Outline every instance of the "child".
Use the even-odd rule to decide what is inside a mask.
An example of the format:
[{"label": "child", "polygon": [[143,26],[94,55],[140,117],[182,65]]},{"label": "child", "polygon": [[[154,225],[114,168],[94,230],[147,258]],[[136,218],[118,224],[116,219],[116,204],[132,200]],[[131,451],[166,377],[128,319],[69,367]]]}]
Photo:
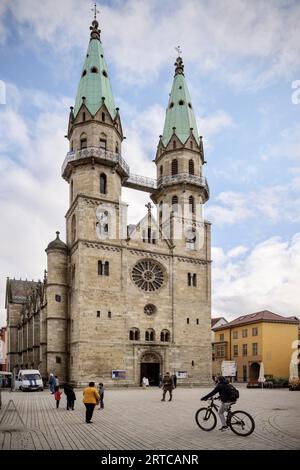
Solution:
[{"label": "child", "polygon": [[60,386],[56,386],[55,388],[54,397],[56,401],[56,407],[58,410],[59,406],[59,403],[61,398],[62,392],[60,392],[59,387]]},{"label": "child", "polygon": [[99,383],[99,393],[100,397],[99,404],[99,410],[104,409],[104,387],[103,383]]}]

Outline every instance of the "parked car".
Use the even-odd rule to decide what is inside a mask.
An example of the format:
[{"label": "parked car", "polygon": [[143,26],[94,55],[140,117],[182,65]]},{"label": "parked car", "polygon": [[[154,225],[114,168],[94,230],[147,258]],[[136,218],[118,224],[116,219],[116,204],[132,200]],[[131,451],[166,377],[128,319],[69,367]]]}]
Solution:
[{"label": "parked car", "polygon": [[44,387],[43,384],[42,378],[40,372],[37,370],[31,369],[28,369],[24,370],[20,370],[16,378],[15,383],[15,389],[18,389],[22,391],[36,391],[40,390],[42,391]]}]

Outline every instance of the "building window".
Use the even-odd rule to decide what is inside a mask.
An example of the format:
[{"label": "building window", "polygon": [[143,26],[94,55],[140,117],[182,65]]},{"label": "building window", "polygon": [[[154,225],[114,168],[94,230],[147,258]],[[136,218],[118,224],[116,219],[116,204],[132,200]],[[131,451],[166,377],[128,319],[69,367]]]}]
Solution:
[{"label": "building window", "polygon": [[84,111],[82,114],[82,121],[85,121],[86,119],[86,114]]},{"label": "building window", "polygon": [[190,145],[191,150],[193,150],[193,140],[192,142],[191,140]]},{"label": "building window", "polygon": [[193,228],[189,228],[186,233],[186,249],[190,250],[194,250],[195,249],[196,237],[196,233]]},{"label": "building window", "polygon": [[60,356],[56,356],[56,362],[57,364],[61,364],[61,357]]},{"label": "building window", "polygon": [[102,173],[100,176],[100,193],[102,194],[106,194],[107,190],[107,178],[106,174]]},{"label": "building window", "polygon": [[103,262],[99,260],[98,263],[98,275],[107,276],[109,276],[109,261]]},{"label": "building window", "polygon": [[119,154],[119,150],[118,143],[116,143],[115,149],[115,153]]},{"label": "building window", "polygon": [[189,174],[194,175],[194,162],[191,158],[189,161]]},{"label": "building window", "polygon": [[160,169],[160,176],[164,175],[163,174],[163,167],[161,164]]},{"label": "building window", "polygon": [[91,73],[98,73],[98,71],[97,67],[92,67],[91,69]]},{"label": "building window", "polygon": [[189,208],[190,212],[194,213],[195,211],[195,207],[194,198],[195,197],[191,196],[189,198]]},{"label": "building window", "polygon": [[162,200],[159,204],[159,221],[160,225],[162,223],[163,213],[163,203]]},{"label": "building window", "polygon": [[253,356],[257,356],[258,354],[258,343],[252,343],[252,354]]},{"label": "building window", "polygon": [[258,329],[259,328],[255,327],[253,328],[252,329],[252,336],[257,336],[258,334]]},{"label": "building window", "polygon": [[100,139],[100,148],[106,151],[107,145],[107,141],[104,139]]},{"label": "building window", "polygon": [[167,330],[162,330],[160,336],[161,343],[162,342],[169,342],[170,340],[170,332]]},{"label": "building window", "polygon": [[61,296],[59,295],[55,295],[55,301],[57,302],[61,302]]},{"label": "building window", "polygon": [[238,345],[234,345],[233,348],[233,354],[235,357],[238,356]]},{"label": "building window", "polygon": [[174,159],[173,161],[172,159],[171,168],[172,175],[177,175],[178,173],[178,163],[177,159]]},{"label": "building window", "polygon": [[105,114],[106,113],[102,112],[102,122],[105,122]]},{"label": "building window", "polygon": [[194,367],[194,361],[193,359],[191,363],[192,367]]},{"label": "building window", "polygon": [[199,319],[197,318],[196,320],[196,324],[199,325]]},{"label": "building window", "polygon": [[214,345],[215,353],[215,357],[218,358],[225,358],[226,356],[226,345],[222,344],[216,344]]},{"label": "building window", "polygon": [[71,323],[71,332],[75,331],[74,330],[74,321],[72,318]]},{"label": "building window", "polygon": [[74,213],[71,220],[71,241],[74,242],[76,237],[76,218]]},{"label": "building window", "polygon": [[103,69],[102,73],[104,77],[108,77],[108,75],[106,71],[104,70]]},{"label": "building window", "polygon": [[173,149],[176,149],[176,142],[174,139],[173,144]]},{"label": "building window", "polygon": [[108,318],[111,318],[112,316],[111,311],[108,311]]},{"label": "building window", "polygon": [[100,311],[97,311],[97,318],[100,318]]},{"label": "building window", "polygon": [[176,195],[175,194],[172,198],[172,210],[175,212],[179,211],[178,210],[178,196]]},{"label": "building window", "polygon": [[191,286],[196,287],[197,285],[197,274],[193,273],[188,273],[187,276],[187,280],[188,286]]},{"label": "building window", "polygon": [[233,339],[238,339],[238,331],[234,331],[233,334]]},{"label": "building window", "polygon": [[221,342],[225,341],[224,340],[224,334],[220,334],[220,336],[219,337]]},{"label": "building window", "polygon": [[242,337],[244,338],[248,336],[248,330],[247,329],[243,329],[242,332]]},{"label": "building window", "polygon": [[138,341],[140,338],[140,333],[139,329],[135,328],[132,328],[129,333],[129,340],[136,341]]},{"label": "building window", "polygon": [[147,331],[146,329],[145,336],[145,341],[155,341],[155,331],[152,329],[148,329]]},{"label": "building window", "polygon": [[85,69],[82,73],[82,77],[84,77],[87,73]]},{"label": "building window", "polygon": [[186,319],[187,323],[188,325],[190,321],[190,319],[189,318]]},{"label": "building window", "polygon": [[73,199],[73,180],[71,180],[70,187],[70,200],[72,203]]},{"label": "building window", "polygon": [[86,148],[87,148],[87,138],[86,134],[82,134],[80,140],[80,149],[82,150]]},{"label": "building window", "polygon": [[243,352],[243,356],[247,356],[248,355],[247,348],[247,344],[243,344],[242,348]]},{"label": "building window", "polygon": [[144,308],[144,313],[149,316],[150,316],[156,313],[157,309],[155,305],[151,304],[147,304]]}]

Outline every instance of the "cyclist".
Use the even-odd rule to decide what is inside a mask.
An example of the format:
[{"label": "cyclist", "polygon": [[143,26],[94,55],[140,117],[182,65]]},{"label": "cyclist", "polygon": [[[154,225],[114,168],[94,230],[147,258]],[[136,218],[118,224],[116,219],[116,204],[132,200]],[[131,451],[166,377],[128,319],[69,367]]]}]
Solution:
[{"label": "cyclist", "polygon": [[225,418],[224,413],[226,411],[228,411],[229,406],[236,402],[236,399],[233,399],[232,394],[232,387],[226,378],[222,376],[218,376],[216,380],[216,387],[208,394],[201,398],[201,400],[205,401],[211,397],[219,393],[220,398],[221,402],[222,402],[218,412],[222,425],[222,427],[218,430],[224,431],[228,429]]}]

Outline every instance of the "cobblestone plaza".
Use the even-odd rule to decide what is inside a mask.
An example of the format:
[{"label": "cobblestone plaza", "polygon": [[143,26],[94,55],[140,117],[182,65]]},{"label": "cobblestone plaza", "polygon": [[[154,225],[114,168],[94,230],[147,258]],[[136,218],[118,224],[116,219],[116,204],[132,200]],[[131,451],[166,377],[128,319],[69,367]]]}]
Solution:
[{"label": "cobblestone plaza", "polygon": [[[300,449],[300,423],[299,392],[290,392],[286,389],[262,390],[249,390],[240,385],[240,399],[233,409],[241,409],[249,412],[255,418],[256,428],[250,437],[238,437],[229,430],[222,433],[217,428],[210,432],[201,431],[196,425],[194,417],[196,410],[204,404],[198,399],[208,392],[209,388],[177,388],[174,393],[174,401],[161,403],[161,390],[157,388],[144,389],[122,389],[106,390],[104,411],[94,410],[93,423],[88,426],[85,422],[85,410],[82,400],[82,390],[76,390],[77,399],[74,411],[67,411],[65,395],[61,399],[60,408],[56,411],[54,398],[48,391],[29,393],[2,391],[2,408],[0,412],[0,450],[13,449],[51,449],[55,450],[70,449],[81,450],[85,449],[110,450],[130,450],[135,449],[157,450],[252,449]],[[16,411],[5,411],[9,400],[13,401],[25,425],[23,425]]]}]

